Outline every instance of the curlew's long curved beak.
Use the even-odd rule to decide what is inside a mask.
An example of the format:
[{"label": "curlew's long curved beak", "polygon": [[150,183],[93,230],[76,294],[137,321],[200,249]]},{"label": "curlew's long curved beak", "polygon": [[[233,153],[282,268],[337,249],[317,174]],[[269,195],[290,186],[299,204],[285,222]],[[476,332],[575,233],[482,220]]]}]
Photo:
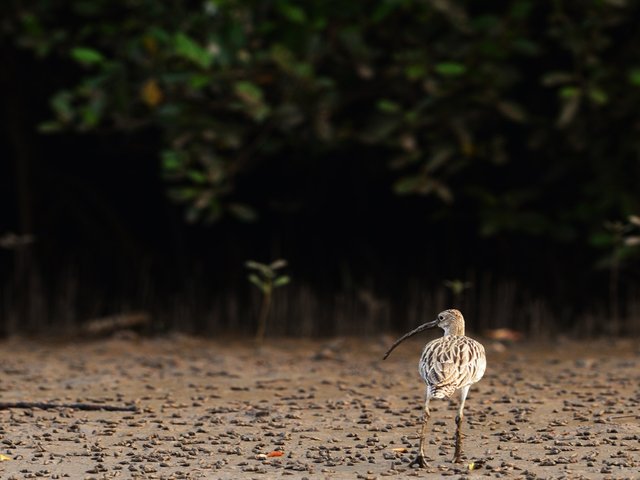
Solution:
[{"label": "curlew's long curved beak", "polygon": [[439,320],[435,320],[430,322],[425,323],[422,325],[407,333],[394,342],[392,346],[388,349],[383,358],[384,361],[394,349],[403,341],[410,337],[427,329],[437,326]]}]

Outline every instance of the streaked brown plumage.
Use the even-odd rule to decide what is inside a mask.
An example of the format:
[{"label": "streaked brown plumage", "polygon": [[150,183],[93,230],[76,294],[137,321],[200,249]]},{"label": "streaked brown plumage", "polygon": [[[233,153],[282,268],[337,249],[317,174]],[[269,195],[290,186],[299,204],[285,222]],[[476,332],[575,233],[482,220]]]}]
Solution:
[{"label": "streaked brown plumage", "polygon": [[486,358],[484,348],[481,344],[465,335],[465,329],[464,318],[458,310],[450,309],[440,313],[435,321],[426,323],[406,334],[395,342],[384,356],[385,360],[395,347],[405,339],[427,328],[438,326],[444,330],[444,336],[428,343],[424,349],[419,364],[419,372],[426,385],[426,394],[419,453],[412,463],[424,467],[426,463],[424,449],[426,442],[426,427],[430,416],[429,403],[431,398],[447,398],[453,395],[456,391],[460,392],[460,401],[458,413],[456,417],[456,428],[454,462],[461,462],[461,446],[462,442],[461,429],[464,405],[470,386],[479,381],[482,377],[486,368]]},{"label": "streaked brown plumage", "polygon": [[474,340],[465,336],[450,335],[434,340],[426,345],[419,363],[419,371],[427,386],[428,395],[432,398],[448,398],[459,389],[477,382],[482,378],[486,367],[486,363],[483,346]]}]

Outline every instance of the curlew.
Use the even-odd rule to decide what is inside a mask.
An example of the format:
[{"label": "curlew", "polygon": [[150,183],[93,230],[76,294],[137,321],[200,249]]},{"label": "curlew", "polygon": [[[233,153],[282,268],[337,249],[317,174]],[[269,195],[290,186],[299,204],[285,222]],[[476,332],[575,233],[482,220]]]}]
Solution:
[{"label": "curlew", "polygon": [[450,398],[455,392],[459,392],[459,406],[456,418],[455,449],[453,461],[457,463],[461,462],[462,438],[461,429],[462,425],[464,404],[470,387],[481,379],[486,369],[486,359],[484,347],[478,342],[465,335],[465,323],[461,312],[455,309],[450,309],[439,313],[436,320],[425,323],[401,337],[389,348],[384,356],[385,360],[393,349],[406,339],[428,328],[439,327],[445,331],[443,336],[428,343],[425,347],[418,365],[419,372],[426,385],[426,393],[418,456],[410,463],[410,467],[416,464],[421,467],[427,467],[425,456],[426,430],[430,416],[429,403],[432,398]]}]

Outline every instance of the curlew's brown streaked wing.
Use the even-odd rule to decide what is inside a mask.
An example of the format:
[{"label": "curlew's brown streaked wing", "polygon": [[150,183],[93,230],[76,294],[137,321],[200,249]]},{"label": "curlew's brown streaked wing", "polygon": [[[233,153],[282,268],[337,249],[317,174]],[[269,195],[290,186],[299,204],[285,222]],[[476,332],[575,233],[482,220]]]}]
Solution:
[{"label": "curlew's brown streaked wing", "polygon": [[486,368],[486,358],[483,346],[470,337],[452,335],[439,338],[426,345],[419,364],[420,373],[427,385],[430,396],[438,398],[449,397],[458,389],[476,382],[482,377]]}]

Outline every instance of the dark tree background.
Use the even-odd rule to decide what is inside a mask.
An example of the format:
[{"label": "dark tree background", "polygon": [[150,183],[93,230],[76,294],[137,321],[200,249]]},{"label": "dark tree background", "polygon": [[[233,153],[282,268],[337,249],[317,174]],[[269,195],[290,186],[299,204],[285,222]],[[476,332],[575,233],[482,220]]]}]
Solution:
[{"label": "dark tree background", "polygon": [[453,304],[463,309],[476,329],[511,327],[539,336],[574,330],[586,334],[638,334],[640,330],[640,115],[640,57],[639,4],[622,0],[571,2],[514,0],[477,2],[397,0],[368,2],[221,0],[162,2],[147,0],[4,1],[0,20],[2,109],[0,185],[1,332],[71,331],[92,318],[137,311],[149,312],[155,329],[177,328],[201,332],[254,331],[259,299],[246,278],[245,260],[288,259],[292,283],[275,292],[268,334],[329,335],[406,328]]}]

